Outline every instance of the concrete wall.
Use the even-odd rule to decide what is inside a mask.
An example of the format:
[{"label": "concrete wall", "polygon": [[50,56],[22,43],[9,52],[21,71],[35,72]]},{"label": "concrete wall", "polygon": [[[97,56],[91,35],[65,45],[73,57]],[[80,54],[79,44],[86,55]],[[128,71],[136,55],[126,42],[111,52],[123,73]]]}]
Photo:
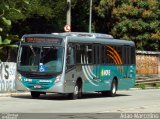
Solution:
[{"label": "concrete wall", "polygon": [[139,75],[160,75],[160,52],[156,52],[142,51],[137,51],[136,54],[136,67],[137,65],[136,73]]},{"label": "concrete wall", "polygon": [[0,65],[0,92],[10,92],[15,91],[15,83],[16,69],[16,63],[10,62],[1,62]]}]

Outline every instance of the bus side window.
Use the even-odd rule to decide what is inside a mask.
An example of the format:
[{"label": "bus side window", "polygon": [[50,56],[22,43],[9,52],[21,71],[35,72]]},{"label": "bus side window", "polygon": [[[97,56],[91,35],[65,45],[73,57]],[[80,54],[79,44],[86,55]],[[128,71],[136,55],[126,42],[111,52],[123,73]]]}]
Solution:
[{"label": "bus side window", "polygon": [[66,59],[67,63],[66,63],[68,67],[68,68],[74,65],[75,65],[75,58],[74,47],[70,46],[68,46],[67,51],[67,58]]},{"label": "bus side window", "polygon": [[120,65],[121,64],[123,64],[123,55],[122,57],[123,53],[123,48],[120,46],[115,46],[115,49],[119,56],[119,59],[117,63]]},{"label": "bus side window", "polygon": [[131,54],[130,52],[131,60],[131,64],[135,64],[135,47],[131,47]]},{"label": "bus side window", "polygon": [[76,63],[79,64],[92,64],[93,62],[93,56],[92,58],[93,54],[93,49],[92,45],[82,44],[77,44],[76,47],[76,56],[75,60],[76,58]]},{"label": "bus side window", "polygon": [[86,60],[87,62],[85,63],[90,64],[94,63],[93,62],[93,58],[92,57],[93,53],[93,49],[92,45],[86,45],[85,56],[86,56]]},{"label": "bus side window", "polygon": [[111,49],[111,48],[114,49],[113,46],[107,45],[105,47],[106,51],[105,49],[106,54],[106,58],[105,63],[109,65],[111,65],[115,64],[114,61],[112,54],[109,52],[113,52]]},{"label": "bus side window", "polygon": [[102,62],[101,60],[102,64],[104,64],[106,63],[106,59],[107,55],[106,57],[107,52],[106,54],[107,50],[106,52],[105,47],[104,45],[101,46],[101,50],[102,54],[101,52],[102,56],[101,54],[102,59],[101,57]]},{"label": "bus side window", "polygon": [[85,53],[85,49],[86,49],[84,44],[77,44],[76,47],[76,56],[75,60],[76,58],[76,63],[79,64],[85,63],[84,62]]},{"label": "bus side window", "polygon": [[[124,64],[126,65],[133,64],[131,62],[132,58],[131,53],[131,47],[127,46],[124,46],[124,54],[123,52],[124,56]],[[133,53],[132,55],[134,55]]]}]

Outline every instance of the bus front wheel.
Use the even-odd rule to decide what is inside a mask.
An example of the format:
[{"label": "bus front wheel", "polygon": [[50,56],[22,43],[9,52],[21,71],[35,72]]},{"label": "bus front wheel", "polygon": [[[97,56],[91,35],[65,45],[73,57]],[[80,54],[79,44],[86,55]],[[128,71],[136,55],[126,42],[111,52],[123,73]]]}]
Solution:
[{"label": "bus front wheel", "polygon": [[82,89],[80,85],[79,86],[77,82],[76,85],[74,87],[74,92],[69,94],[69,98],[74,100],[78,98],[81,98],[82,96]]},{"label": "bus front wheel", "polygon": [[31,91],[31,94],[32,98],[39,98],[40,94],[40,92]]}]

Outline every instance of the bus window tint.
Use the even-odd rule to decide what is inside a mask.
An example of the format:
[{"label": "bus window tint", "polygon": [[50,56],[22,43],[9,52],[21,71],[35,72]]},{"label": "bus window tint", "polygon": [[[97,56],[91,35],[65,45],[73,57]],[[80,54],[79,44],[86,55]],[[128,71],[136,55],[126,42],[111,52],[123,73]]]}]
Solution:
[{"label": "bus window tint", "polygon": [[[38,65],[39,61],[40,52],[40,48],[36,47],[28,46],[23,46],[22,49],[21,60],[20,65],[23,66],[33,66]],[[28,59],[30,60],[25,60]]]},{"label": "bus window tint", "polygon": [[43,47],[42,50],[40,63],[43,63],[47,68],[46,67],[47,71],[51,71],[53,70],[57,72],[60,72],[62,69],[62,55],[63,49],[60,47]]},{"label": "bus window tint", "polygon": [[117,58],[117,64],[121,64],[122,66],[123,62],[123,56],[122,58],[123,51],[123,47],[121,46],[116,46],[114,47],[117,53],[117,55],[116,60]]},{"label": "bus window tint", "polygon": [[86,49],[85,51],[87,63],[88,64],[94,63],[92,61],[92,51],[93,53],[92,49],[93,51],[92,45],[86,45]]},{"label": "bus window tint", "polygon": [[104,63],[111,65],[109,64],[114,64],[114,57],[112,56],[113,54],[112,48],[113,49],[111,46],[105,46],[106,52],[106,62]]},{"label": "bus window tint", "polygon": [[[85,45],[78,44],[77,46],[76,44],[76,63],[80,64],[83,62],[83,58],[85,53]],[[81,61],[82,58],[82,62]]]},{"label": "bus window tint", "polygon": [[106,59],[105,61],[106,63],[107,64],[116,65],[114,64],[118,65],[122,65],[123,64],[122,55],[122,47],[118,46],[110,46],[109,45],[105,46],[106,51],[105,49]]},{"label": "bus window tint", "polygon": [[123,50],[123,54],[124,64],[127,65],[131,64],[131,58],[132,60],[131,55],[134,55],[132,54],[131,53],[131,47],[127,46],[124,46]]},{"label": "bus window tint", "polygon": [[[38,47],[26,46],[22,46],[21,60],[20,63],[19,69],[25,71],[31,71],[29,70],[37,72],[41,70],[38,70],[38,68],[40,64],[44,66],[45,67],[43,72],[48,72],[52,73],[54,72],[58,72],[62,71],[62,62],[63,48],[61,47]],[[29,60],[26,60],[27,59]]]},{"label": "bus window tint", "polygon": [[67,51],[67,65],[74,65],[75,63],[75,52],[73,51],[75,51],[73,46],[68,46]]},{"label": "bus window tint", "polygon": [[131,64],[135,64],[135,48],[133,47],[131,47],[131,54],[130,52],[131,60]]},{"label": "bus window tint", "polygon": [[76,63],[90,64],[93,63],[93,49],[92,45],[78,44],[76,47]]}]

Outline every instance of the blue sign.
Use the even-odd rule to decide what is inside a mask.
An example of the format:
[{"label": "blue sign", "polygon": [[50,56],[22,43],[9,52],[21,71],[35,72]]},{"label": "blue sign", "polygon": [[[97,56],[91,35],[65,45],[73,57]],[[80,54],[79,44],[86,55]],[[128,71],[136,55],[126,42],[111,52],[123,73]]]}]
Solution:
[{"label": "blue sign", "polygon": [[45,72],[46,70],[46,66],[41,63],[40,62],[39,68],[39,72]]}]

